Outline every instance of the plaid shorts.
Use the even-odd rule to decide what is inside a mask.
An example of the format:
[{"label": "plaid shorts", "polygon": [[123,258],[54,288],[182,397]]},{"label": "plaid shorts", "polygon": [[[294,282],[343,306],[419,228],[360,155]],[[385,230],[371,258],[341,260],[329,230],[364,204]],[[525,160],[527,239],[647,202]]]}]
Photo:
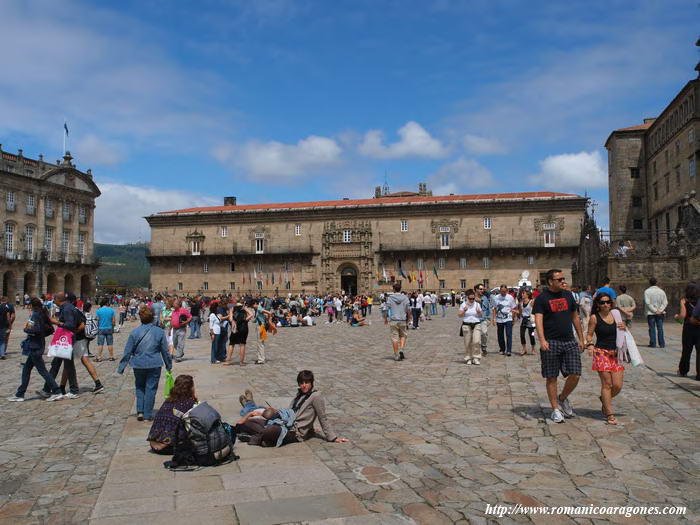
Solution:
[{"label": "plaid shorts", "polygon": [[541,373],[544,378],[554,378],[558,377],[560,371],[564,378],[570,375],[581,375],[582,371],[581,365],[580,350],[578,344],[575,340],[564,341],[554,340],[549,340],[549,351],[540,350],[541,362]]}]

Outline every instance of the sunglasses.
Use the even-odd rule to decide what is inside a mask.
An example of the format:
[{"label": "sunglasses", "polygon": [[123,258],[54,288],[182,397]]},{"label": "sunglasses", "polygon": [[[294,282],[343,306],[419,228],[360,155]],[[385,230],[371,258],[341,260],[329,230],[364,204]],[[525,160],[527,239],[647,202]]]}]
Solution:
[{"label": "sunglasses", "polygon": [[564,277],[560,278],[554,278],[551,280],[555,281],[562,282],[566,280],[566,278]]},{"label": "sunglasses", "polygon": [[608,300],[602,300],[597,302],[602,305],[605,304],[612,304],[612,301]]}]

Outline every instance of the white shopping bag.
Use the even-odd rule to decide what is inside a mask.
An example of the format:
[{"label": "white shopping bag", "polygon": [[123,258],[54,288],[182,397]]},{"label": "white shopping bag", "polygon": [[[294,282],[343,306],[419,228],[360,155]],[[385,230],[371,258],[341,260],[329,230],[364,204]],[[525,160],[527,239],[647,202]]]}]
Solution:
[{"label": "white shopping bag", "polygon": [[630,358],[631,363],[634,367],[644,364],[643,360],[633,337],[629,330],[625,330],[625,341],[627,349],[628,354]]}]

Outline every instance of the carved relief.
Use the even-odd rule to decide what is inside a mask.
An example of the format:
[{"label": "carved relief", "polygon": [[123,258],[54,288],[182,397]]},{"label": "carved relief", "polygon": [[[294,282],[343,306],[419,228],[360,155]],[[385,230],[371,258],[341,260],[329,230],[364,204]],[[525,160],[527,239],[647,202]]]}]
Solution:
[{"label": "carved relief", "polygon": [[560,231],[564,230],[565,226],[565,217],[556,217],[552,215],[550,215],[543,217],[534,219],[534,229],[539,232],[544,231],[543,224],[556,224],[555,231]]},{"label": "carved relief", "polygon": [[450,228],[449,233],[457,233],[459,229],[459,223],[457,220],[442,219],[438,220],[431,220],[431,233],[445,233],[440,231],[440,227],[446,228]]}]

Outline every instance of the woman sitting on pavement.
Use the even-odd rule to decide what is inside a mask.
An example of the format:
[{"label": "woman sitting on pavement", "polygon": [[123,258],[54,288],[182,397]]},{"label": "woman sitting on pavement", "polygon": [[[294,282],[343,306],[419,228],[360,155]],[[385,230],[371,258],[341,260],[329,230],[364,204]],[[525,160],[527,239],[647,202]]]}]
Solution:
[{"label": "woman sitting on pavement", "polygon": [[[176,441],[176,433],[181,419],[173,414],[173,408],[185,414],[197,403],[193,376],[182,374],[177,376],[168,397],[162,404],[155,417],[147,438],[152,451],[158,454],[173,455],[173,446]],[[184,429],[180,430],[184,433]],[[184,435],[180,437],[184,439]]]},{"label": "woman sitting on pavement", "polygon": [[368,324],[365,320],[361,315],[359,310],[354,310],[354,311],[352,315],[351,326],[365,326]]},{"label": "woman sitting on pavement", "polygon": [[169,352],[167,339],[163,329],[153,325],[154,316],[152,308],[143,305],[138,312],[142,324],[130,333],[124,350],[124,354],[117,368],[118,374],[123,374],[127,365],[131,365],[134,371],[137,417],[138,421],[153,420],[153,409],[163,363],[169,372],[172,368],[172,359]]}]

